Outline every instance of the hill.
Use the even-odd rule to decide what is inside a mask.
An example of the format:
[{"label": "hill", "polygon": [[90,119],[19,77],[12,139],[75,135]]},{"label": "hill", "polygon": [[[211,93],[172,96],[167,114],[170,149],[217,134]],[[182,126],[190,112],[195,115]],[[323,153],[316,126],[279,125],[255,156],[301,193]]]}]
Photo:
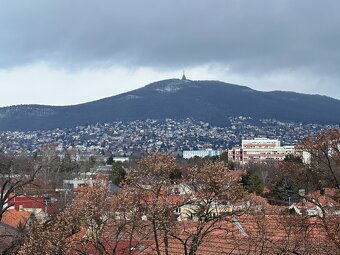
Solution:
[{"label": "hill", "polygon": [[216,81],[198,81],[170,79],[152,83],[144,87],[122,94],[83,104],[68,106],[20,105],[0,108],[0,130],[29,130],[61,128],[100,122],[140,120],[151,118],[156,119],[172,118],[179,119],[188,117],[208,122],[214,125],[228,125],[228,116],[250,116],[254,118],[275,118],[282,121],[291,121],[307,123],[340,124],[340,101],[326,96],[302,94],[298,93],[278,91],[268,92],[257,91],[247,87]]}]

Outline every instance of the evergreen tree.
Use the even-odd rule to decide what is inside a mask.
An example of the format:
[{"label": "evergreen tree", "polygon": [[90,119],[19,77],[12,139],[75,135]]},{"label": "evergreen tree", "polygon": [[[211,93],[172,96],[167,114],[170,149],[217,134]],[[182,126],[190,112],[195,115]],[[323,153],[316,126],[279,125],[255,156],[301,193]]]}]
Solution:
[{"label": "evergreen tree", "polygon": [[118,161],[114,161],[112,165],[112,183],[119,185],[121,181],[125,178],[126,172],[123,167],[122,164],[122,162]]},{"label": "evergreen tree", "polygon": [[112,156],[111,156],[107,159],[106,164],[109,165],[113,165],[114,161]]},{"label": "evergreen tree", "polygon": [[253,173],[248,173],[242,177],[242,182],[246,190],[251,193],[255,193],[258,195],[260,195],[263,191],[264,185],[261,179],[257,174]]}]

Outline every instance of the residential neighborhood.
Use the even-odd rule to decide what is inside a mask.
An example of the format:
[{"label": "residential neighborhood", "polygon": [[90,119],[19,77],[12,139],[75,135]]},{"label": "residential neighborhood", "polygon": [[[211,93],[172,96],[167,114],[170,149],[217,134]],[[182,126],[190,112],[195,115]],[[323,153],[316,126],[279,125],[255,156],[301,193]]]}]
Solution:
[{"label": "residential neighborhood", "polygon": [[335,128],[340,126],[332,125],[307,124],[288,122],[283,122],[272,119],[255,120],[249,117],[238,116],[238,117],[229,118],[230,126],[224,127],[211,126],[210,124],[192,119],[176,120],[172,119],[160,120],[152,120],[125,122],[119,122],[73,127],[75,128],[29,131],[25,132],[13,131],[0,132],[1,151],[7,154],[23,154],[30,155],[39,154],[49,144],[53,145],[62,155],[67,150],[72,149],[80,155],[97,156],[103,155],[130,156],[134,154],[143,154],[151,152],[164,152],[182,156],[182,150],[197,150],[210,148],[216,150],[231,148],[235,145],[240,145],[243,139],[252,139],[260,137],[265,137],[269,139],[279,139],[282,145],[297,145],[301,139],[307,136],[314,136],[320,131]]}]

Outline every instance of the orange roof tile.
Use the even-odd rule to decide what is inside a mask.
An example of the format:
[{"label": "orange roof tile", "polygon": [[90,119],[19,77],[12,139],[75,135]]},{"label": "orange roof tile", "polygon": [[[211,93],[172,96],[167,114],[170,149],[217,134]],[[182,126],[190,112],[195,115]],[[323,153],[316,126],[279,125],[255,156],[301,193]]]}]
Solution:
[{"label": "orange roof tile", "polygon": [[[336,254],[336,246],[330,242],[318,218],[312,221],[292,216],[242,216],[235,218],[237,225],[230,220],[221,223],[221,230],[214,231],[208,234],[198,249],[196,255],[231,254],[284,254],[290,250],[297,252],[297,254]],[[183,254],[184,249],[183,244],[176,239],[170,237],[169,242],[169,254]],[[156,254],[155,244],[153,243],[145,250],[138,254]],[[164,243],[160,244],[161,253],[164,254]],[[196,224],[191,222],[187,222],[188,226]],[[181,237],[185,239],[186,235],[184,231]]]},{"label": "orange roof tile", "polygon": [[31,212],[26,211],[8,210],[3,214],[2,221],[2,222],[6,224],[16,228],[17,227],[21,224],[26,224],[31,214]]}]

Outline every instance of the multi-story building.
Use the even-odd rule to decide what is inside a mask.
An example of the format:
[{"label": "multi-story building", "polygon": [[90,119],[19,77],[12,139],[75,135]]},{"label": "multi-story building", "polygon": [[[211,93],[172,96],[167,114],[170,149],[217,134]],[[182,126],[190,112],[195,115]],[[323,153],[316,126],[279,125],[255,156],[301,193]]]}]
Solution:
[{"label": "multi-story building", "polygon": [[258,138],[247,140],[242,140],[241,147],[235,147],[231,149],[227,149],[228,159],[236,162],[240,162],[241,164],[246,163],[250,161],[256,161],[258,162],[270,160],[282,160],[288,155],[301,156],[302,158],[305,154],[301,151],[296,150],[295,146],[281,146],[280,141],[276,139]]},{"label": "multi-story building", "polygon": [[184,159],[188,159],[196,157],[200,157],[203,158],[209,156],[209,157],[218,156],[220,155],[220,152],[217,150],[209,149],[206,149],[202,150],[187,150],[183,151],[183,157]]}]

